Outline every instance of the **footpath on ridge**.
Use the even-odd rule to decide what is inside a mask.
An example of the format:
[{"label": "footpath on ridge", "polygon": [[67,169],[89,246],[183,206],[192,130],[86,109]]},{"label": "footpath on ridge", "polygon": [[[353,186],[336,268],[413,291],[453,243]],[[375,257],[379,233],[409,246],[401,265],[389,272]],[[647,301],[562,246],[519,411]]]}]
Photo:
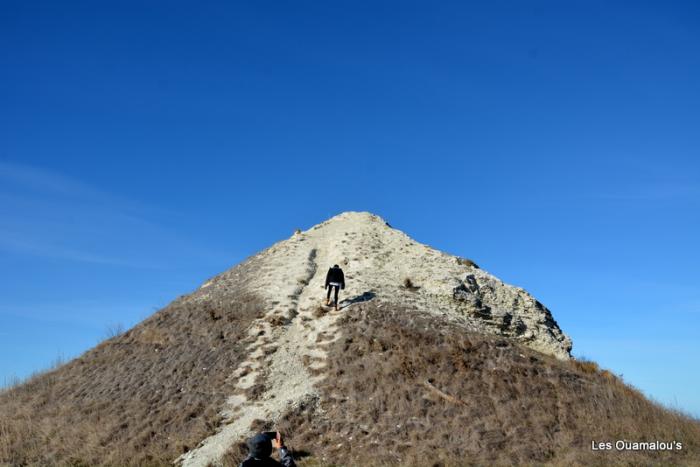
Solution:
[{"label": "footpath on ridge", "polygon": [[[177,461],[186,467],[205,467],[210,464],[217,464],[234,442],[252,434],[250,428],[254,419],[273,420],[290,408],[316,395],[314,384],[321,378],[315,370],[324,368],[326,356],[323,345],[338,339],[336,320],[350,305],[342,298],[355,296],[357,292],[350,281],[340,298],[342,308],[338,313],[330,307],[324,308],[324,313],[317,312],[325,302],[324,282],[328,267],[345,259],[337,254],[341,249],[334,237],[317,239],[309,238],[286,242],[274,248],[275,257],[287,259],[278,268],[286,277],[267,277],[257,292],[265,296],[274,306],[250,326],[249,335],[256,340],[247,348],[248,356],[230,376],[236,380],[236,391],[230,396],[222,413],[224,420],[218,433],[202,441],[198,447],[181,456]],[[263,389],[254,400],[250,400],[246,393],[255,387]]]}]

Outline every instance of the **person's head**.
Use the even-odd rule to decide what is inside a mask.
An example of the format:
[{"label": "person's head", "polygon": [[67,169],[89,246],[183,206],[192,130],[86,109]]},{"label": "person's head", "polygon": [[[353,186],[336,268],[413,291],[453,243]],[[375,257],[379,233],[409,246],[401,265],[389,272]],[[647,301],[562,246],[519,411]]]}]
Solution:
[{"label": "person's head", "polygon": [[339,268],[339,266],[340,265],[337,264],[333,265],[333,268]]},{"label": "person's head", "polygon": [[249,451],[250,455],[255,458],[259,459],[263,459],[269,457],[272,452],[272,442],[269,436],[265,434],[261,433],[247,440],[247,444]]}]

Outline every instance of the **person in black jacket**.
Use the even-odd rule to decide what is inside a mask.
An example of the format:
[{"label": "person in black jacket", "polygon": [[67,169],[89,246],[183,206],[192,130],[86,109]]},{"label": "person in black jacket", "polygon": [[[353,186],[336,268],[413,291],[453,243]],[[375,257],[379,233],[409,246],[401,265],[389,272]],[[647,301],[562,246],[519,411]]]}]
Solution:
[{"label": "person in black jacket", "polygon": [[[291,455],[282,442],[281,434],[277,431],[276,437],[272,437],[270,433],[261,433],[247,440],[249,451],[248,457],[241,463],[239,467],[276,467],[280,466],[285,467],[297,467]],[[270,457],[273,447],[277,448],[280,459],[280,463]]]},{"label": "person in black jacket", "polygon": [[337,264],[328,270],[325,284],[325,288],[328,290],[327,295],[326,305],[330,305],[330,299],[331,291],[335,289],[334,297],[335,301],[335,310],[338,311],[339,310],[338,299],[338,295],[339,289],[344,289],[345,285],[344,274],[341,268]]}]

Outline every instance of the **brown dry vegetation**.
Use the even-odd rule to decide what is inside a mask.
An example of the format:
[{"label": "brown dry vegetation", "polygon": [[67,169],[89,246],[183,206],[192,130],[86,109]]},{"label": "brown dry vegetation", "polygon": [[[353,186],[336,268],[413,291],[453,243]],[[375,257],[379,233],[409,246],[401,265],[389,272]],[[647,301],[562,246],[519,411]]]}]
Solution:
[{"label": "brown dry vegetation", "polygon": [[[275,425],[265,420],[256,421],[254,428],[262,430],[280,429],[303,465],[588,465],[700,465],[700,426],[697,421],[654,404],[612,374],[587,361],[561,362],[501,338],[466,333],[459,327],[411,310],[400,310],[373,300],[347,308],[340,322],[342,337],[326,345],[329,357],[325,380],[319,385],[319,397],[284,415]],[[0,394],[0,465],[166,465],[214,431],[219,422],[218,412],[236,382],[227,378],[244,358],[248,326],[269,306],[253,296],[241,296],[242,285],[225,276],[226,288],[209,298],[204,291],[176,301],[132,330],[103,343],[72,362]],[[592,452],[589,443],[616,439],[678,441],[685,445],[682,452],[642,453]],[[225,465],[236,465],[246,453],[239,442],[228,453]]]},{"label": "brown dry vegetation", "polygon": [[240,284],[231,279],[225,294],[208,300],[203,292],[197,292],[189,298],[200,296],[201,300],[179,299],[128,332],[107,341],[54,371],[33,377],[27,383],[0,392],[0,465],[166,465],[213,433],[220,421],[218,413],[235,382],[226,380],[245,354],[242,350],[246,344],[245,332],[253,320],[261,315],[264,308],[255,296],[245,296],[238,293]]},{"label": "brown dry vegetation", "polygon": [[[417,466],[496,465],[700,465],[700,425],[696,420],[653,403],[611,373],[599,370],[595,362],[562,362],[503,339],[476,334],[466,334],[457,327],[405,310],[381,311],[375,303],[358,306],[342,319],[343,338],[329,346],[328,376],[320,386],[320,398],[286,414],[275,426],[265,420],[258,424],[261,430],[278,429],[288,435],[288,445],[311,454],[299,461],[300,465],[413,465]],[[591,441],[614,441],[620,439],[643,441],[681,441],[684,447],[681,452],[592,452]],[[226,465],[235,465],[245,456],[245,448],[239,444],[229,451]]]},{"label": "brown dry vegetation", "polygon": [[470,259],[466,258],[456,257],[456,261],[458,264],[470,267],[477,269],[479,269],[479,267],[475,262]]}]

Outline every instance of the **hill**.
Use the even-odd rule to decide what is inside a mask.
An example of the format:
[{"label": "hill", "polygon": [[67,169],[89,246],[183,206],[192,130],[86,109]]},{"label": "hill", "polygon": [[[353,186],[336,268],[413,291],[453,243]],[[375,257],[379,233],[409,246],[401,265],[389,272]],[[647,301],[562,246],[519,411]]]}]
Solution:
[{"label": "hill", "polygon": [[[507,285],[468,260],[451,256],[419,243],[369,213],[344,213],[275,245],[210,280],[120,336],[112,338],[65,365],[0,394],[0,461],[12,465],[165,465],[175,462],[186,466],[228,465],[241,460],[241,441],[255,429],[280,428],[304,465],[502,465],[521,464],[583,465],[615,463],[698,464],[700,425],[694,420],[658,406],[594,364],[570,359],[571,341],[560,329],[549,310],[523,289]],[[620,440],[681,442],[684,449],[669,451],[593,452],[590,443]],[[335,262],[345,268],[348,285],[338,312],[321,305],[326,271]]]}]

